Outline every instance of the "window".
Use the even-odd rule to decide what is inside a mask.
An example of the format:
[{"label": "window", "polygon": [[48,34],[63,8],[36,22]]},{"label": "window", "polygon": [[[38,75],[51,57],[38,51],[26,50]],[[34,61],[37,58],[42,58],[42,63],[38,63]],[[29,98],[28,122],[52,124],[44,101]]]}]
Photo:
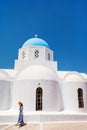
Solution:
[{"label": "window", "polygon": [[84,108],[84,104],[83,97],[83,91],[80,87],[77,91],[78,93],[78,104],[79,108]]},{"label": "window", "polygon": [[48,60],[52,59],[51,58],[49,52],[48,55]]},{"label": "window", "polygon": [[36,89],[36,110],[39,111],[37,110],[42,110],[42,92],[43,94],[42,89],[43,88],[39,87]]},{"label": "window", "polygon": [[22,54],[22,59],[26,58],[25,57],[25,51],[23,51]]},{"label": "window", "polygon": [[35,50],[34,55],[35,58],[38,58],[39,56],[39,50]]}]

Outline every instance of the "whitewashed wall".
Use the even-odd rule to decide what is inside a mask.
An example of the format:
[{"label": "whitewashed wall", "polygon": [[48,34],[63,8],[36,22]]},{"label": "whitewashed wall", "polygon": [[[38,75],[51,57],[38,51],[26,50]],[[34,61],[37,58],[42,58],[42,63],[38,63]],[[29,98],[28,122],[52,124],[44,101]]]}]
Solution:
[{"label": "whitewashed wall", "polygon": [[0,110],[5,110],[10,109],[11,103],[11,82],[2,80],[0,80]]},{"label": "whitewashed wall", "polygon": [[[60,100],[60,95],[59,90],[58,82],[49,80],[19,80],[14,82],[13,96],[14,98],[12,100],[12,109],[16,109],[14,110],[18,109],[18,101],[22,101],[24,105],[24,108],[25,112],[36,111],[36,91],[37,87],[41,87],[43,90],[43,111],[60,111],[60,101],[58,103],[58,100]],[[40,83],[40,86],[38,86],[38,83]]]},{"label": "whitewashed wall", "polygon": [[[64,105],[64,109],[67,111],[82,112],[87,112],[87,83],[86,82],[74,81],[76,82],[72,81],[74,82],[64,82],[63,87],[63,95]],[[83,96],[84,104],[84,108],[79,108],[78,105],[78,93],[77,92],[78,88],[84,89],[83,90]]]}]

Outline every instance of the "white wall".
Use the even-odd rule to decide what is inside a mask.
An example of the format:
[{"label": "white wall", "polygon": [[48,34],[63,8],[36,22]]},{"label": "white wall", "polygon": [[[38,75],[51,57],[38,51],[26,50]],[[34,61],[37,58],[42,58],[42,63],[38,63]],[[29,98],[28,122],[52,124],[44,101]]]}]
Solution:
[{"label": "white wall", "polygon": [[[26,47],[19,49],[18,60],[23,60],[22,56],[22,52],[25,52],[25,56],[24,60],[29,61],[31,63],[35,63],[36,62],[45,60],[45,47],[38,47],[34,46],[36,47],[32,46],[27,46],[29,47]],[[39,56],[37,59],[35,56],[35,50],[39,50]]]},{"label": "white wall", "polygon": [[[37,46],[39,47],[35,46],[26,46],[28,47],[20,48],[19,51],[18,56],[18,60],[25,60],[33,63],[33,62],[37,61],[35,62],[42,61],[48,61],[49,60],[48,57],[48,52],[50,55],[50,61],[53,61],[53,51],[47,48],[42,46]],[[39,52],[39,57],[37,58],[35,58],[35,50],[38,50]],[[24,56],[22,56],[22,53],[24,53]]]},{"label": "white wall", "polygon": [[16,109],[14,110],[18,109],[18,101],[22,101],[24,105],[24,108],[25,112],[36,111],[35,109],[36,107],[35,108],[36,104],[36,88],[38,87],[38,83],[40,83],[40,86],[43,90],[43,111],[59,111],[60,109],[60,100],[58,104],[58,99],[60,99],[59,95],[60,97],[60,94],[58,92],[58,83],[56,81],[40,80],[19,80],[14,82],[13,97],[14,97],[12,101],[12,109]]},{"label": "white wall", "polygon": [[[75,81],[71,82],[64,82],[63,87],[63,95],[64,105],[64,109],[67,111],[82,112],[87,112],[87,83],[78,81],[74,82]],[[84,104],[84,108],[79,108],[78,105],[78,93],[77,92],[78,88],[82,88],[83,90],[83,96]]]},{"label": "white wall", "polygon": [[11,101],[11,82],[2,80],[0,80],[0,110],[5,110],[10,109]]}]

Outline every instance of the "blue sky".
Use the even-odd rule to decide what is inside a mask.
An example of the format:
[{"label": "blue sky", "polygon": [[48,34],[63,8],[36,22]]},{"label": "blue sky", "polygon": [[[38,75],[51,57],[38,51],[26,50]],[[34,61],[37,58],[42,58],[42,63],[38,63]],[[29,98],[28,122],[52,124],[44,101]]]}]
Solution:
[{"label": "blue sky", "polygon": [[5,68],[10,69],[14,67],[14,62],[18,55],[18,49],[22,47],[23,43],[28,39],[34,37],[35,34],[38,34],[38,37],[43,39],[48,43],[50,47],[54,52],[54,59],[58,62],[58,66],[59,70],[76,71],[83,72],[87,73],[87,1],[85,0],[13,0],[0,0],[0,68]]}]

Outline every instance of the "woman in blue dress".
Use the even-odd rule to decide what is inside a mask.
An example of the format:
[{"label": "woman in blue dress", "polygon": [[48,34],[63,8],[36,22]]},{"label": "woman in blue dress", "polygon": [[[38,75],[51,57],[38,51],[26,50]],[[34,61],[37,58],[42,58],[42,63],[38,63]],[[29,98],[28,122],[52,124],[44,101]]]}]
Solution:
[{"label": "woman in blue dress", "polygon": [[16,124],[20,124],[18,125],[22,126],[24,125],[23,116],[23,103],[22,102],[18,102],[19,108],[19,112],[18,123]]}]

